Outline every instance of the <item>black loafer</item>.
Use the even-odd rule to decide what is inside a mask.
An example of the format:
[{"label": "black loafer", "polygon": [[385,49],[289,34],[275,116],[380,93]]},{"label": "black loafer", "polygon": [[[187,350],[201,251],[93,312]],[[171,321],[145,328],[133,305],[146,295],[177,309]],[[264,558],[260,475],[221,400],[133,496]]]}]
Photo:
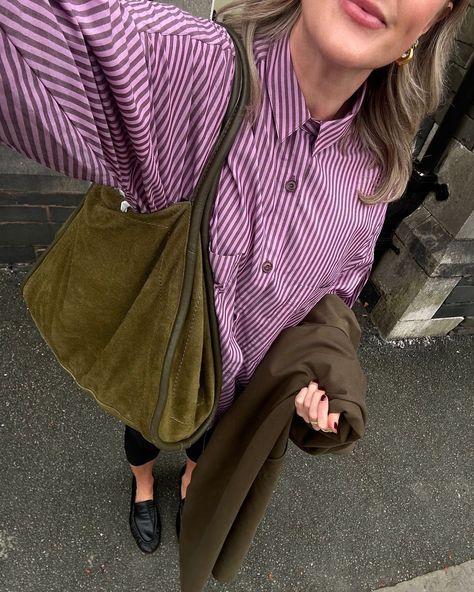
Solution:
[{"label": "black loafer", "polygon": [[184,474],[186,469],[186,465],[183,466],[180,471],[179,478],[179,494],[178,492],[179,500],[179,505],[177,514],[176,519],[176,531],[178,539],[179,540],[180,535],[182,515],[184,507],[185,499],[181,497],[181,486],[182,478]]},{"label": "black loafer", "polygon": [[154,498],[151,500],[147,500],[139,502],[135,502],[136,488],[136,480],[134,476],[132,477],[131,498],[129,520],[130,529],[135,540],[139,548],[145,553],[153,553],[158,547],[161,541],[161,521],[158,509],[155,500],[156,496],[154,484]]}]

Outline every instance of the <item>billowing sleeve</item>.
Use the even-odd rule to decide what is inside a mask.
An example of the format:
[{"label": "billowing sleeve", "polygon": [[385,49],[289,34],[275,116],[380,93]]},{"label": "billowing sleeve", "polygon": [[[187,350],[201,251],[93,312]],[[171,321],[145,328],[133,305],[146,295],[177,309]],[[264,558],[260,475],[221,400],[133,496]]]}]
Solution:
[{"label": "billowing sleeve", "polygon": [[0,142],[43,165],[71,177],[117,187],[142,211],[151,211],[167,206],[178,194],[175,181],[172,197],[165,182],[175,161],[182,157],[188,140],[195,142],[200,139],[189,135],[192,108],[202,104],[200,115],[214,115],[217,121],[221,113],[211,113],[214,104],[225,106],[222,101],[223,80],[229,78],[231,58],[227,38],[213,21],[197,18],[173,6],[142,0],[0,0]]},{"label": "billowing sleeve", "polygon": [[374,253],[375,245],[380,234],[383,225],[387,204],[385,203],[378,206],[379,211],[373,229],[368,235],[367,239],[358,247],[348,263],[344,266],[336,281],[328,292],[338,295],[345,303],[351,309],[357,300],[371,273],[374,259]]}]

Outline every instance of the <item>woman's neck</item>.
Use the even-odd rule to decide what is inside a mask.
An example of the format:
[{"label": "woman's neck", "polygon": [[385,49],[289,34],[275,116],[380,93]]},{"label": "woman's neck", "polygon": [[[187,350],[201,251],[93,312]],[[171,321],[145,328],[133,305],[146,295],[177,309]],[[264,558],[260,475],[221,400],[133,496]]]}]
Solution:
[{"label": "woman's neck", "polygon": [[301,16],[291,30],[289,42],[292,61],[296,76],[307,106],[312,118],[320,121],[343,118],[352,106],[351,98],[357,90],[369,76],[371,70],[358,70],[329,63],[317,50],[304,28],[305,27]]}]

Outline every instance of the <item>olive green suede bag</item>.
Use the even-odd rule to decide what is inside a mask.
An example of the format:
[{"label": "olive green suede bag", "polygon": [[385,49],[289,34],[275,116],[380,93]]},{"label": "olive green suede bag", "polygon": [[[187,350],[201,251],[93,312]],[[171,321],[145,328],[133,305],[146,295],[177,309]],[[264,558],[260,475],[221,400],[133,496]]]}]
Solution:
[{"label": "olive green suede bag", "polygon": [[230,99],[219,136],[190,199],[149,214],[142,214],[121,208],[123,197],[118,190],[104,185],[93,184],[76,210],[58,232],[53,242],[31,270],[23,283],[23,294],[32,317],[42,336],[60,363],[100,406],[104,410],[143,434],[146,439],[163,450],[179,450],[187,447],[199,438],[209,426],[217,408],[222,378],[219,336],[214,307],[213,279],[208,254],[208,232],[211,207],[217,189],[220,170],[242,121],[249,94],[248,62],[241,41],[230,27],[221,23],[228,31],[236,47],[235,74]]}]

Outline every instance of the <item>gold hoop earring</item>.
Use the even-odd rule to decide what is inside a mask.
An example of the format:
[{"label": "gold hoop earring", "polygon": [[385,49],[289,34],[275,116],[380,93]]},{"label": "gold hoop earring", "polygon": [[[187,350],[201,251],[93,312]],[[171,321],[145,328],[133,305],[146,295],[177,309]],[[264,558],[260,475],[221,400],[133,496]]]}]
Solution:
[{"label": "gold hoop earring", "polygon": [[404,65],[408,63],[413,59],[414,55],[415,48],[418,46],[419,41],[417,39],[414,44],[411,46],[409,50],[402,54],[402,56],[396,60],[395,61],[399,66]]}]

